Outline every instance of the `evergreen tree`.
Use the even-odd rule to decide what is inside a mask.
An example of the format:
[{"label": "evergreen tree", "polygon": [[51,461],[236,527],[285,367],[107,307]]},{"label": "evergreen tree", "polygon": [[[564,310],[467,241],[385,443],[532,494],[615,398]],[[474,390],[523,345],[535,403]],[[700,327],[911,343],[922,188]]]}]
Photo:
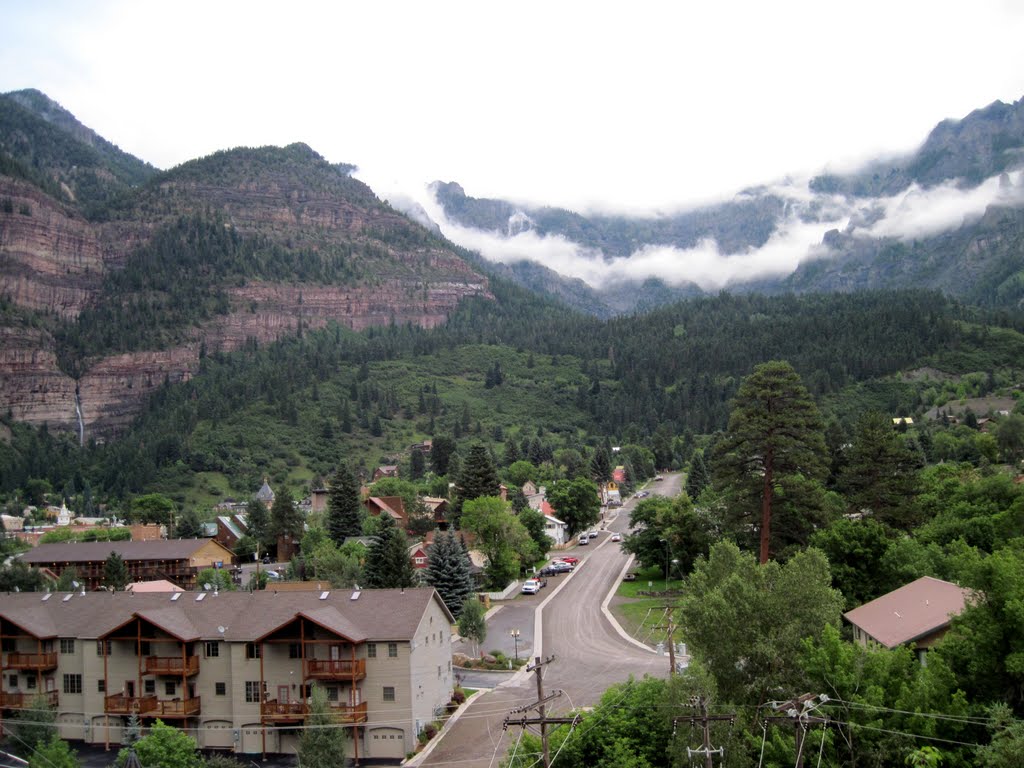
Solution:
[{"label": "evergreen tree", "polygon": [[[750,518],[760,507],[760,563],[768,562],[772,549],[771,527],[775,493],[789,475],[823,479],[825,473],[824,458],[827,454],[823,437],[823,422],[815,404],[799,376],[787,361],[771,361],[757,366],[741,384],[733,404],[726,435],[716,450],[717,461],[712,473],[716,484],[733,497],[730,507],[743,518]],[[737,528],[746,527],[750,523],[741,521]]]},{"label": "evergreen tree", "polygon": [[456,448],[456,444],[453,438],[445,435],[433,437],[430,458],[431,467],[433,472],[439,476],[447,475],[449,471],[449,464],[452,456],[455,452]]},{"label": "evergreen tree", "polygon": [[347,537],[360,536],[362,532],[363,508],[360,502],[360,491],[358,482],[347,464],[341,464],[332,478],[328,494],[327,529],[331,538],[339,547]]},{"label": "evergreen tree", "polygon": [[105,561],[104,568],[103,585],[117,591],[122,591],[130,581],[130,576],[126,565],[121,555],[116,552],[111,552]]},{"label": "evergreen tree", "polygon": [[294,503],[289,493],[283,488],[275,498],[270,511],[270,532],[276,542],[277,536],[289,536],[296,540],[300,539],[303,532],[304,523],[303,516]]},{"label": "evergreen tree", "polygon": [[610,454],[603,445],[596,448],[591,460],[590,469],[590,474],[592,479],[599,484],[603,483],[611,479],[611,474],[612,468]]},{"label": "evergreen tree", "polygon": [[248,503],[246,509],[246,522],[248,530],[248,535],[258,543],[261,552],[265,552],[272,542],[272,537],[270,533],[270,523],[268,511],[262,502],[252,498]]},{"label": "evergreen tree", "polygon": [[175,523],[174,534],[174,538],[181,539],[191,539],[200,538],[203,533],[202,524],[199,519],[198,515],[194,509],[188,509],[179,516]]},{"label": "evergreen tree", "polygon": [[427,583],[435,588],[448,608],[457,619],[467,596],[472,594],[474,585],[471,573],[471,564],[467,554],[459,541],[451,531],[441,532],[436,536],[428,554],[428,564],[425,576]]},{"label": "evergreen tree", "polygon": [[504,454],[504,466],[510,466],[521,459],[521,455],[518,447],[514,439],[510,435],[505,443]]},{"label": "evergreen tree", "polygon": [[309,768],[332,768],[345,763],[346,740],[345,731],[338,727],[329,705],[326,692],[320,685],[314,685],[311,690],[311,699],[307,718],[299,740],[298,755],[300,764]]},{"label": "evergreen tree", "polygon": [[425,472],[425,460],[423,452],[415,448],[411,450],[410,461],[410,475],[411,479],[416,480],[422,478]]},{"label": "evergreen tree", "polygon": [[691,461],[690,471],[687,477],[686,486],[686,491],[691,500],[696,500],[704,489],[709,485],[711,480],[710,473],[706,463],[702,452],[698,451],[693,454]]},{"label": "evergreen tree", "polygon": [[876,519],[896,527],[909,528],[908,509],[915,492],[917,474],[915,457],[907,448],[904,439],[893,427],[889,417],[879,412],[872,412],[865,415],[857,424],[852,444],[845,452],[839,478],[839,488],[846,496],[852,511],[870,510]]},{"label": "evergreen tree", "polygon": [[407,538],[404,532],[396,524],[389,514],[381,514],[378,519],[378,533],[368,550],[365,567],[366,586],[370,588],[403,588],[415,586],[416,574],[409,555]]},{"label": "evergreen tree", "polygon": [[467,501],[485,496],[498,496],[500,492],[500,481],[489,451],[483,444],[477,443],[471,447],[459,474],[455,489],[456,497],[452,506],[452,522],[457,528],[460,519],[463,504]]}]

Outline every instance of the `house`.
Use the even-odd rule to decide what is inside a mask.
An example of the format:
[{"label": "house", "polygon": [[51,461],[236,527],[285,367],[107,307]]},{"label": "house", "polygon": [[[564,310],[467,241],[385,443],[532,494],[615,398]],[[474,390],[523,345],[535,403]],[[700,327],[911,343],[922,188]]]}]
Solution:
[{"label": "house", "polygon": [[420,501],[432,516],[436,526],[442,530],[446,530],[448,526],[447,515],[448,517],[449,504],[448,500],[440,497],[425,497],[420,497]]},{"label": "house", "polygon": [[407,515],[404,506],[404,500],[400,497],[379,497],[369,496],[364,501],[364,505],[369,515],[375,517],[381,514],[389,514],[394,520],[399,528],[405,529],[407,522]]},{"label": "house", "polygon": [[910,426],[914,426],[914,421],[912,417],[892,417],[892,423],[894,427]]},{"label": "house", "polygon": [[522,486],[521,491],[524,497],[529,498],[538,494],[538,488],[533,482],[529,480]]},{"label": "house", "polygon": [[422,542],[417,542],[409,547],[408,551],[411,562],[416,570],[425,570],[428,565],[428,552],[427,554],[428,545]]},{"label": "house", "polygon": [[544,515],[546,535],[550,537],[556,546],[564,545],[568,539],[568,524],[555,517],[553,508],[545,500],[541,510]]},{"label": "house", "polygon": [[427,439],[421,442],[412,444],[410,447],[410,451],[418,451],[424,454],[429,454],[432,450],[432,439]]},{"label": "house", "polygon": [[163,539],[167,537],[167,530],[165,526],[154,523],[145,524],[137,523],[129,526],[131,534],[132,541],[153,541]]},{"label": "house", "polygon": [[55,711],[58,736],[116,748],[133,713],[148,727],[158,718],[196,737],[199,748],[224,750],[239,754],[294,753],[309,712],[309,698],[313,684],[325,689],[334,720],[348,732],[347,755],[355,759],[398,762],[416,747],[417,735],[449,701],[453,686],[451,635],[452,616],[432,587],[400,590],[257,592],[99,593],[20,593],[0,595],[0,641],[4,649],[4,685],[0,697],[0,719],[33,705],[34,696],[42,693]]},{"label": "house", "polygon": [[626,482],[626,471],[624,465],[619,465],[614,468],[612,472],[612,479],[616,484],[621,485]]},{"label": "house", "polygon": [[166,592],[183,592],[185,590],[169,581],[165,580],[155,580],[153,581],[142,581],[128,584],[125,588],[126,591],[135,593]]},{"label": "house", "polygon": [[319,488],[316,488],[311,491],[310,502],[310,510],[313,512],[322,512],[327,509],[328,493],[328,489],[323,487]]},{"label": "house", "polygon": [[116,552],[123,558],[132,581],[146,581],[156,579],[167,579],[187,589],[195,588],[197,574],[204,569],[232,563],[233,553],[213,539],[182,539],[174,540],[98,542],[70,542],[42,544],[20,556],[22,561],[36,568],[47,570],[58,578],[66,569],[75,568],[76,578],[88,590],[98,589],[103,583],[105,561],[111,553]]},{"label": "house", "polygon": [[399,467],[396,465],[381,465],[376,468],[373,473],[371,482],[375,482],[383,478],[399,478]]},{"label": "house", "polygon": [[236,514],[232,515],[219,516],[215,519],[216,529],[215,540],[226,548],[233,551],[237,545],[238,541],[248,533],[247,519],[245,514]]},{"label": "house", "polygon": [[916,645],[923,664],[925,650],[930,647],[945,634],[953,617],[961,613],[971,598],[972,592],[955,584],[926,576],[897,589],[844,614],[844,618],[853,626],[855,640],[863,645],[873,642],[889,648],[912,643]]}]

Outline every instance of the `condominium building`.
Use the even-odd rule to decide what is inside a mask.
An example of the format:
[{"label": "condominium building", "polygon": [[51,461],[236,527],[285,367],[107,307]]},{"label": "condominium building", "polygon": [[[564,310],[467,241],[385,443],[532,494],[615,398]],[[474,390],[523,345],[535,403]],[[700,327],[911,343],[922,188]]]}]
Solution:
[{"label": "condominium building", "polygon": [[42,694],[56,711],[60,736],[118,748],[129,715],[138,714],[144,725],[159,718],[193,735],[200,746],[242,753],[295,753],[314,684],[325,689],[334,720],[346,729],[348,757],[401,759],[414,749],[419,731],[442,712],[452,693],[451,642],[452,616],[433,589],[305,592],[190,592],[143,594],[125,592],[21,593],[0,595],[0,644],[3,680],[0,695],[0,717],[7,718]]}]

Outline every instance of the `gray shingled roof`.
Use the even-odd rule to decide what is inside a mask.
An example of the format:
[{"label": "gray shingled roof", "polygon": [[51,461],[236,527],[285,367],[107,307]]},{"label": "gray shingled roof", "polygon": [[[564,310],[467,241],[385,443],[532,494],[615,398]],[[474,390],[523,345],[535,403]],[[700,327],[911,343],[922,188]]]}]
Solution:
[{"label": "gray shingled roof", "polygon": [[[431,600],[436,600],[453,623],[453,618],[432,587],[401,590],[362,590],[357,600],[351,600],[352,590],[331,590],[323,601],[318,592],[260,592],[181,593],[176,601],[171,601],[171,593],[92,592],[84,594],[53,593],[43,602],[43,593],[0,593],[0,616],[40,638],[69,637],[96,639],[123,625],[137,615],[182,640],[222,639],[239,642],[263,638],[301,615],[352,641],[410,641]],[[201,600],[196,599],[199,594],[207,595]]]},{"label": "gray shingled roof", "polygon": [[891,648],[920,639],[950,625],[952,617],[960,614],[972,596],[972,591],[952,583],[925,576],[848,612],[843,615],[849,621],[885,647]]},{"label": "gray shingled roof", "polygon": [[113,552],[117,552],[125,561],[146,560],[187,560],[201,547],[209,544],[209,539],[170,539],[165,540],[101,542],[71,542],[42,544],[23,554],[20,558],[27,564],[65,563],[80,562],[102,562]]}]

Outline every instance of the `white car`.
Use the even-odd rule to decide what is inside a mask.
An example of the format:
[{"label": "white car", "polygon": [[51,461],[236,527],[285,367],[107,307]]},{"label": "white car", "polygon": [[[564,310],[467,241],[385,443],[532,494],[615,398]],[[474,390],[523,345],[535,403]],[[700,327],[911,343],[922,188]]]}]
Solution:
[{"label": "white car", "polygon": [[527,579],[523,584],[521,592],[525,594],[537,594],[540,590],[541,586],[539,581],[534,579]]},{"label": "white car", "polygon": [[622,537],[620,533],[614,533],[611,537],[611,541],[614,542],[620,542],[622,541]]}]

